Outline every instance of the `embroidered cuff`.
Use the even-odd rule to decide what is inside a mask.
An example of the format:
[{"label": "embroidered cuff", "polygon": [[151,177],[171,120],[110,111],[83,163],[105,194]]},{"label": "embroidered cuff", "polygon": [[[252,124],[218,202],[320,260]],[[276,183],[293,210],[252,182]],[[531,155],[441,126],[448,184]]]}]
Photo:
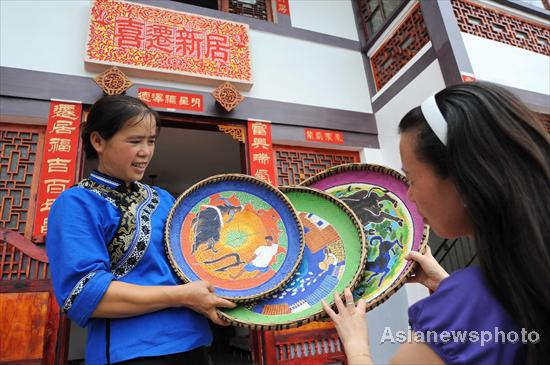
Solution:
[{"label": "embroidered cuff", "polygon": [[93,271],[84,276],[75,286],[63,304],[63,311],[66,312],[70,319],[77,323],[80,327],[86,327],[90,318],[114,277],[110,272],[102,271]]},{"label": "embroidered cuff", "polygon": [[97,272],[93,271],[84,276],[81,280],[79,280],[67,298],[63,304],[63,310],[66,314],[69,311],[73,304],[76,298],[82,291],[84,287],[91,279]]}]

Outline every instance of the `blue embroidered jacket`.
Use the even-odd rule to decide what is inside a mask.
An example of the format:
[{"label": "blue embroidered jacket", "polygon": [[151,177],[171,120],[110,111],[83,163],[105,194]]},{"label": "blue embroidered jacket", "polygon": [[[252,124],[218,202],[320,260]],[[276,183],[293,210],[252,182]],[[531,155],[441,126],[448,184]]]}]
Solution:
[{"label": "blue embroidered jacket", "polygon": [[[156,356],[186,351],[211,344],[212,336],[206,318],[187,308],[171,308],[139,316],[110,320],[110,338],[108,347],[106,339],[106,319],[90,318],[112,280],[116,280],[139,285],[176,285],[182,283],[172,270],[165,254],[163,235],[165,223],[174,198],[164,190],[135,182],[130,190],[121,181],[94,171],[89,177],[61,194],[54,203],[49,214],[46,247],[50,263],[53,288],[59,303],[71,320],[88,329],[86,352],[86,364],[106,364],[109,351],[111,363],[146,356]],[[129,229],[119,230],[119,225]]]}]

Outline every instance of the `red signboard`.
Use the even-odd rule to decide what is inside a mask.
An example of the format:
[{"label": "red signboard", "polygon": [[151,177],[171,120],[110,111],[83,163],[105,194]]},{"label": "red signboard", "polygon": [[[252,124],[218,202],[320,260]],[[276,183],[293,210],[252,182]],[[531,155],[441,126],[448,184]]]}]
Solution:
[{"label": "red signboard", "polygon": [[276,186],[273,152],[271,133],[271,126],[269,122],[264,121],[248,120],[248,145],[250,164],[250,174],[255,177]]},{"label": "red signboard", "polygon": [[327,143],[334,144],[344,144],[344,138],[342,132],[326,130],[309,129],[305,128],[305,137],[306,141]]},{"label": "red signboard", "polygon": [[173,74],[169,77],[173,82],[174,74],[196,78],[222,80],[229,81],[250,87],[252,83],[252,76],[249,45],[249,26],[245,24],[159,8],[152,6],[116,0],[96,0],[91,10],[89,30],[85,61],[89,64],[105,64],[146,71],[154,71],[157,76],[161,73]]},{"label": "red signboard", "polygon": [[289,1],[287,0],[277,0],[276,3],[277,12],[286,15],[290,15],[289,5]]},{"label": "red signboard", "polygon": [[196,111],[203,112],[203,96],[198,94],[183,93],[179,92],[142,88],[138,88],[138,98],[140,99],[150,106],[153,107],[184,110]]},{"label": "red signboard", "polygon": [[47,218],[52,204],[61,193],[74,184],[76,167],[82,107],[80,103],[51,100],[49,117],[44,146],[36,207],[33,239],[42,241],[47,231]]}]

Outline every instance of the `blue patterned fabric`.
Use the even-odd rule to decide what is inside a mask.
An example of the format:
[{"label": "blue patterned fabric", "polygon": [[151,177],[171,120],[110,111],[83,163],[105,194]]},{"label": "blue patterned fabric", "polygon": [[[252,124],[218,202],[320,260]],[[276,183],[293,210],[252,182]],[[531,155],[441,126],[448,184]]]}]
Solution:
[{"label": "blue patterned fabric", "polygon": [[[113,279],[139,285],[181,285],[180,279],[174,274],[166,257],[163,238],[163,231],[169,211],[175,199],[164,190],[133,182],[132,187],[134,191],[141,186],[147,195],[144,203],[137,206],[133,223],[137,234],[132,234],[122,257],[116,266],[111,264],[109,246],[119,227],[122,211],[117,205],[117,200],[93,190],[78,185],[62,193],[52,206],[48,219],[48,229],[46,244],[52,275],[52,284],[59,304],[72,320],[82,327],[87,327],[86,365],[106,364],[106,319],[90,318]],[[171,308],[148,314],[110,321],[110,362],[116,362],[138,357],[163,355],[187,351],[210,344],[212,338],[207,319],[193,311],[185,308]],[[120,194],[131,194],[132,189],[127,190],[122,182],[94,171],[88,179],[104,188],[116,190]],[[156,196],[157,204],[153,204]]]}]

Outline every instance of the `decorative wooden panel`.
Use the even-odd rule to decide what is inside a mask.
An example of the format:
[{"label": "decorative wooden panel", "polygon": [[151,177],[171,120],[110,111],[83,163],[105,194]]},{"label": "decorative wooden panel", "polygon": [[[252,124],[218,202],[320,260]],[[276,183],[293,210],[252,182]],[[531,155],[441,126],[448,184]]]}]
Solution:
[{"label": "decorative wooden panel", "polygon": [[272,9],[271,0],[257,0],[253,1],[239,0],[222,0],[222,10],[228,12],[241,15],[250,17],[269,21],[273,21],[273,13]]},{"label": "decorative wooden panel", "polygon": [[40,127],[6,124],[0,124],[0,225],[31,237],[32,231],[34,203],[39,175],[44,133],[44,127]]},{"label": "decorative wooden panel", "polygon": [[465,0],[452,0],[453,9],[461,31],[467,33],[514,46],[545,55],[550,56],[550,27],[535,23],[495,9],[476,3]]},{"label": "decorative wooden panel", "polygon": [[[8,361],[41,359],[44,351],[44,339],[50,298],[50,294],[46,292],[39,293],[3,293],[0,297],[0,321],[4,324],[1,332],[2,340],[0,343],[0,361]],[[18,318],[17,323],[13,323],[12,318]],[[21,316],[24,312],[26,315]]]},{"label": "decorative wooden panel", "polygon": [[232,84],[228,82],[225,82],[217,87],[212,93],[215,100],[228,112],[232,110],[240,103],[245,99]]},{"label": "decorative wooden panel", "polygon": [[306,148],[275,145],[273,147],[276,158],[276,169],[278,185],[295,185],[308,178],[330,167],[347,163],[359,162],[358,152]]},{"label": "decorative wooden panel", "polygon": [[266,344],[265,349],[266,365],[302,365],[333,364],[337,363],[342,364],[347,364],[345,353],[342,345],[334,328],[320,329],[309,331],[275,331],[272,337],[266,335]]},{"label": "decorative wooden panel", "polygon": [[377,90],[379,90],[404,66],[411,60],[430,39],[422,14],[421,9],[418,3],[410,12],[401,24],[371,57],[371,64],[375,80]]},{"label": "decorative wooden panel", "polygon": [[117,95],[122,94],[132,86],[133,84],[129,78],[118,68],[116,66],[108,69],[96,76],[95,81],[107,95]]}]

